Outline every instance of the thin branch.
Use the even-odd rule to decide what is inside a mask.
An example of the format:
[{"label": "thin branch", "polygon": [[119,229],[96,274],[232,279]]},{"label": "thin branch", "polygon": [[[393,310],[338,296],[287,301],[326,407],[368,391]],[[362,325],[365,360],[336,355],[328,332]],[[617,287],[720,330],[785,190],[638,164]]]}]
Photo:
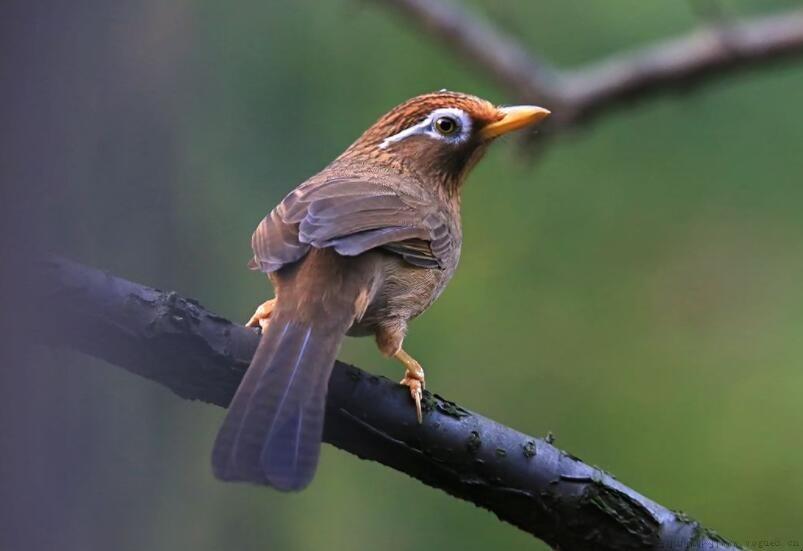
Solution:
[{"label": "thin branch", "polygon": [[[740,549],[685,515],[661,506],[615,480],[612,476],[541,440],[518,432],[427,392],[425,422],[418,426],[406,388],[338,361],[329,384],[324,440],[361,458],[377,461],[452,495],[488,509],[504,520],[564,551],[685,550],[722,551]],[[182,398],[200,400],[225,407],[230,402],[259,339],[257,333],[213,314],[191,299],[150,288],[65,260],[52,259],[37,265],[38,305],[58,322],[59,331],[38,331],[35,337],[50,346],[65,346],[101,358],[170,388]]]},{"label": "thin branch", "polygon": [[419,0],[380,0],[401,12],[428,34],[438,39],[493,77],[499,85],[507,89],[517,97],[538,101],[546,105],[552,104],[560,95],[558,72],[546,62],[529,53],[522,45],[471,14],[445,1]]},{"label": "thin branch", "polygon": [[518,100],[540,103],[554,111],[546,130],[582,123],[624,101],[646,98],[665,92],[681,90],[715,77],[803,54],[803,10],[797,9],[774,15],[750,18],[739,22],[721,23],[626,53],[621,53],[577,69],[560,70],[535,57],[514,39],[447,0],[377,0],[385,3],[408,17],[412,22],[487,73]]},{"label": "thin branch", "polygon": [[620,54],[564,75],[564,93],[576,112],[576,117],[585,117],[594,114],[622,101],[650,96],[663,91],[678,90],[730,72],[746,69],[803,53],[803,9],[695,31],[686,36],[662,42],[630,53]]}]

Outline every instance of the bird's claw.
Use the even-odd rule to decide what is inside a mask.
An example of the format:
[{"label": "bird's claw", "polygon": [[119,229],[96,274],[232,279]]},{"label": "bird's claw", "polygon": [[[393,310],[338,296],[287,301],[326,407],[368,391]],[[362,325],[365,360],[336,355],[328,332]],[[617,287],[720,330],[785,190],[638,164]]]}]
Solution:
[{"label": "bird's claw", "polygon": [[400,382],[401,384],[409,387],[410,393],[415,403],[418,423],[421,424],[423,420],[422,409],[422,405],[423,391],[425,387],[425,375],[424,371],[419,363],[400,347],[393,355],[398,360],[405,366],[405,376]]},{"label": "bird's claw", "polygon": [[413,373],[407,372],[404,378],[399,383],[409,387],[410,394],[415,403],[417,421],[420,425],[423,421],[422,406],[422,402],[424,385],[424,381],[415,377]]},{"label": "bird's claw", "polygon": [[276,300],[275,298],[264,302],[258,307],[254,313],[245,324],[246,327],[260,327],[263,334],[267,329],[271,315],[275,307]]}]

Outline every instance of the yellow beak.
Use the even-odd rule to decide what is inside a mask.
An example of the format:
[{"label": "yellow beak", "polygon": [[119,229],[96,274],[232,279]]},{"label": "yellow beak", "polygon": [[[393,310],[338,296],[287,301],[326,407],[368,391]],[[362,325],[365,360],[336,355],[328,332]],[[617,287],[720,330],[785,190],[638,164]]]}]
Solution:
[{"label": "yellow beak", "polygon": [[500,120],[489,124],[480,131],[482,138],[486,139],[490,139],[525,127],[534,124],[548,116],[551,112],[544,108],[536,106],[525,105],[519,106],[502,107],[498,109],[503,116]]}]

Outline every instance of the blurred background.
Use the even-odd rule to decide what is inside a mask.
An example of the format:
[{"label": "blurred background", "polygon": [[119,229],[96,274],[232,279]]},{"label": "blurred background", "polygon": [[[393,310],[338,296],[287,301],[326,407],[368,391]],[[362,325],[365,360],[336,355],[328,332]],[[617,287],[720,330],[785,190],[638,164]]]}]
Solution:
[{"label": "blurred background", "polygon": [[[464,194],[464,253],[458,274],[439,302],[412,326],[407,347],[426,367],[430,389],[530,435],[554,432],[558,444],[668,507],[679,508],[736,541],[803,539],[803,448],[800,444],[803,419],[803,178],[803,60],[713,81],[692,92],[629,105],[577,131],[524,149],[512,138],[497,144],[471,177]],[[329,162],[381,114],[412,95],[443,88],[478,94],[501,104],[512,100],[478,68],[456,57],[380,3],[359,1],[78,0],[71,2],[7,2],[2,17],[4,176],[7,215],[26,227],[4,237],[26,251],[37,245],[145,284],[179,292],[234,320],[245,320],[270,291],[264,279],[246,268],[252,229],[286,192]],[[218,482],[210,475],[209,452],[224,410],[178,399],[164,388],[77,353],[37,349],[21,352],[1,367],[0,548],[5,550],[344,549],[547,549],[543,545],[482,510],[326,445],[315,483],[298,496]],[[701,23],[694,2],[475,0],[465,5],[561,66],[572,66],[692,29]],[[371,339],[349,340],[339,357],[379,374],[399,379],[400,367],[378,355]],[[721,8],[733,16],[768,13],[797,3],[766,0],[721,1]],[[42,330],[57,330],[58,321],[42,316]]]}]

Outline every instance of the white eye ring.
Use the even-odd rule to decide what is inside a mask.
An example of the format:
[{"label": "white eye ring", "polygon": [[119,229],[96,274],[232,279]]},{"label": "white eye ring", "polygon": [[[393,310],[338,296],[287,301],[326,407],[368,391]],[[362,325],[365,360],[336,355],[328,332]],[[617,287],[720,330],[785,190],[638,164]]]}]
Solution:
[{"label": "white eye ring", "polygon": [[[440,141],[456,144],[464,142],[471,135],[472,122],[470,116],[461,109],[453,108],[441,108],[433,111],[421,122],[384,139],[379,146],[380,149],[385,149],[398,142],[415,135],[424,135]],[[451,119],[456,125],[456,131],[447,134],[439,130],[436,125],[440,119]]]}]

